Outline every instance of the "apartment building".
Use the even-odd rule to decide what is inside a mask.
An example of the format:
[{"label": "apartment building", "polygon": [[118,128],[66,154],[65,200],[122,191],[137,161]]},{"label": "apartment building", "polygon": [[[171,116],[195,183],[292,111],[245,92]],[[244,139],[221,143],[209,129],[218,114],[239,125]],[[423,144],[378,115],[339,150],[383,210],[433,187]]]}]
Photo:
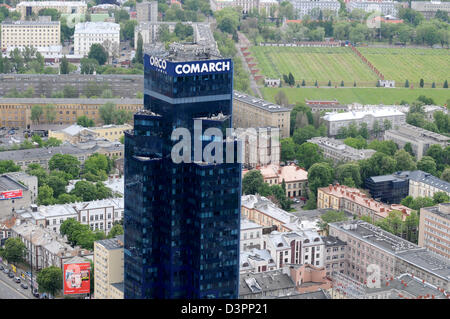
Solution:
[{"label": "apartment building", "polygon": [[270,164],[278,165],[280,161],[280,155],[281,151],[280,146],[280,132],[279,128],[271,127],[264,127],[260,128],[236,129],[236,137],[242,141],[242,155],[244,168],[253,168]]},{"label": "apartment building", "polygon": [[312,222],[304,219],[304,218],[285,211],[278,207],[268,199],[259,195],[245,195],[241,197],[241,217],[263,226],[263,233],[267,230],[276,230],[280,232],[300,231],[307,230],[319,231],[316,221]]},{"label": "apartment building", "polygon": [[[291,164],[283,166],[273,164],[264,166],[257,166],[255,169],[261,172],[265,183],[272,185],[280,185],[284,182],[286,186],[286,196],[291,198],[296,197],[306,196],[307,190],[308,173],[307,171],[292,163]],[[243,178],[249,171],[244,169],[242,175]]]},{"label": "apartment building", "polygon": [[450,263],[450,203],[444,203],[429,207],[421,208],[420,212],[419,233],[418,244],[420,247],[424,247],[433,252],[449,260]]},{"label": "apartment building", "polygon": [[278,7],[279,3],[275,0],[210,0],[211,11],[216,11],[221,10],[227,7],[233,7],[235,8],[239,7],[242,9],[242,13],[246,14],[253,10],[257,10],[259,14],[264,9],[266,13],[270,17],[271,7]]},{"label": "apartment building", "polygon": [[76,146],[72,145],[64,145],[56,147],[46,148],[37,148],[0,152],[0,160],[12,160],[15,164],[20,166],[22,170],[26,170],[29,164],[34,163],[40,164],[43,168],[48,169],[48,163],[52,156],[56,154],[69,154],[75,156],[83,166],[85,160],[94,153],[104,154],[110,158],[116,157],[121,159],[124,155],[124,145],[119,143],[103,142],[95,142],[86,145],[78,144]]},{"label": "apartment building", "polygon": [[252,96],[234,90],[233,97],[233,128],[279,127],[280,131],[280,138],[285,138],[290,136],[290,115],[291,109],[280,106]]},{"label": "apartment building", "polygon": [[124,239],[122,234],[113,238],[98,241],[94,242],[94,267],[95,271],[94,274],[95,278],[94,283],[94,295],[95,299],[123,299],[123,287],[121,290],[121,285],[123,286],[124,274],[124,256],[123,245]]},{"label": "apartment building", "polygon": [[381,202],[378,202],[370,198],[364,193],[361,190],[343,185],[336,184],[321,188],[318,189],[317,200],[317,208],[331,208],[335,210],[343,210],[357,216],[357,217],[368,216],[373,223],[387,217],[391,211],[395,210],[402,213],[402,219],[405,220],[413,210],[400,204],[385,204]]},{"label": "apartment building", "polygon": [[36,225],[39,225],[45,228],[51,229],[55,233],[59,234],[61,224],[68,219],[72,218],[78,221],[82,224],[87,225],[93,230],[100,230],[108,234],[115,222],[122,221],[124,209],[124,198],[109,198],[107,199],[85,202],[63,204],[44,206],[32,205],[24,209],[16,210],[15,216],[22,221],[29,221]]},{"label": "apartment building", "polygon": [[26,245],[26,253],[25,260],[32,261],[34,270],[38,270],[52,266],[59,267],[62,271],[64,262],[76,256],[85,257],[92,257],[92,252],[88,250],[82,249],[78,246],[72,247],[66,242],[64,238],[50,229],[41,227],[29,222],[23,222],[22,224],[17,224],[11,228],[11,238],[18,238]]},{"label": "apartment building", "polygon": [[369,274],[376,270],[380,275],[380,279],[385,281],[390,278],[398,276],[402,274],[407,273],[420,278],[426,282],[442,289],[449,290],[450,286],[450,263],[442,257],[416,245],[410,242],[385,231],[378,227],[360,220],[350,221],[332,223],[329,224],[329,234],[347,243],[347,256],[346,275],[363,284],[367,279]]},{"label": "apartment building", "polygon": [[318,0],[320,1],[314,0],[288,0],[293,6],[298,19],[302,19],[306,15],[310,15],[315,10],[327,10],[333,12],[336,17],[340,8],[340,3],[336,0]]},{"label": "apartment building", "polygon": [[34,105],[38,105],[44,108],[44,114],[41,118],[40,123],[43,124],[50,123],[45,114],[45,107],[50,104],[54,107],[53,111],[55,115],[53,123],[63,125],[70,125],[76,122],[78,117],[85,115],[90,119],[94,120],[95,124],[99,125],[103,123],[99,111],[100,107],[109,102],[115,104],[118,110],[125,110],[134,113],[143,108],[143,103],[142,99],[100,99],[66,98],[54,98],[50,99],[44,98],[2,98],[0,101],[0,122],[1,126],[26,128],[33,124],[31,120],[31,110]]},{"label": "apartment building", "polygon": [[136,3],[136,7],[137,19],[138,22],[157,22],[158,12],[158,2],[156,1],[144,1],[140,3]]},{"label": "apartment building", "polygon": [[326,276],[331,277],[336,273],[344,274],[346,269],[346,264],[347,260],[346,255],[346,250],[347,244],[338,238],[331,236],[323,236],[322,239],[324,243],[325,247],[324,261],[324,265],[326,272]]},{"label": "apartment building", "polygon": [[254,249],[244,251],[240,250],[240,274],[251,273],[258,273],[275,270],[276,269],[276,265],[274,260],[270,253],[270,251],[266,249],[260,249],[252,248]]},{"label": "apartment building", "polygon": [[325,158],[329,158],[336,162],[345,162],[356,161],[365,159],[369,159],[377,151],[370,149],[357,149],[347,145],[341,140],[337,140],[333,138],[323,137],[314,137],[306,141],[318,145],[322,153]]},{"label": "apartment building", "polygon": [[438,10],[450,13],[450,3],[445,1],[412,1],[411,4],[411,9],[412,9],[423,14],[426,19],[429,19],[434,18],[435,15]]},{"label": "apartment building", "polygon": [[115,125],[111,124],[109,125],[104,125],[100,127],[91,127],[87,128],[77,125],[72,125],[61,130],[53,131],[49,129],[48,138],[53,137],[63,142],[78,143],[86,140],[97,139],[103,139],[108,140],[112,142],[119,141],[122,136],[124,136],[124,132],[133,128],[130,124],[119,125]]},{"label": "apartment building", "polygon": [[348,106],[346,105],[341,104],[340,102],[335,99],[336,100],[311,100],[305,99],[305,104],[312,109],[310,110],[315,113],[320,112],[337,112],[348,111]]},{"label": "apartment building", "polygon": [[400,148],[404,147],[406,143],[410,143],[413,151],[418,161],[423,157],[430,146],[436,144],[440,145],[444,148],[449,145],[450,137],[443,135],[430,131],[405,123],[384,132],[384,140],[390,140],[396,143]]},{"label": "apartment building", "polygon": [[239,299],[255,299],[278,298],[296,294],[296,286],[288,273],[279,269],[273,271],[258,273],[247,273],[239,276]]},{"label": "apartment building", "polygon": [[345,112],[341,113],[330,113],[322,117],[326,124],[328,131],[328,136],[332,137],[337,135],[339,133],[339,129],[343,127],[347,128],[350,124],[355,123],[359,128],[362,123],[366,123],[369,131],[372,131],[376,122],[380,130],[384,130],[384,125],[385,121],[389,121],[392,127],[396,128],[405,124],[406,119],[406,115],[398,110],[393,108],[388,108],[383,108]]},{"label": "apartment building", "polygon": [[407,176],[409,179],[409,191],[408,195],[412,196],[413,198],[420,197],[433,197],[435,193],[439,192],[443,192],[450,196],[450,183],[442,180],[426,172],[417,170],[408,173]]},{"label": "apartment building", "polygon": [[324,267],[325,244],[317,232],[310,230],[302,230],[304,231],[282,232],[273,231],[269,234],[263,236],[263,249],[267,249],[274,260],[277,269],[283,268],[284,265],[289,264],[293,264],[297,265],[302,264],[309,264],[318,267]]},{"label": "apartment building", "polygon": [[24,20],[28,17],[37,16],[40,10],[47,9],[53,9],[57,10],[60,14],[86,14],[87,10],[87,6],[86,2],[82,1],[22,1],[16,5],[16,12],[19,12],[21,15],[21,19]]},{"label": "apartment building", "polygon": [[259,249],[262,247],[262,231],[263,227],[260,225],[245,219],[241,219],[241,225],[240,232],[241,236],[240,241],[240,252],[250,250],[254,248]]},{"label": "apartment building", "polygon": [[48,47],[60,45],[60,21],[29,21],[19,20],[17,21],[5,21],[1,23],[1,49],[6,50],[11,47],[23,47],[27,46],[40,47]]},{"label": "apartment building", "polygon": [[83,56],[87,56],[92,44],[101,44],[107,51],[110,56],[117,55],[119,54],[120,35],[120,25],[115,23],[107,22],[85,22],[83,23],[79,23],[75,25],[74,38],[74,54]]},{"label": "apartment building", "polygon": [[23,172],[13,172],[13,173],[0,174],[0,218],[4,218],[18,210],[34,203],[38,195],[38,184],[37,177],[29,175]]},{"label": "apartment building", "polygon": [[350,1],[346,3],[347,12],[351,12],[356,9],[362,10],[366,12],[380,12],[382,16],[390,15],[394,16],[398,16],[398,11],[399,3],[395,1],[382,1],[378,2],[370,1]]}]

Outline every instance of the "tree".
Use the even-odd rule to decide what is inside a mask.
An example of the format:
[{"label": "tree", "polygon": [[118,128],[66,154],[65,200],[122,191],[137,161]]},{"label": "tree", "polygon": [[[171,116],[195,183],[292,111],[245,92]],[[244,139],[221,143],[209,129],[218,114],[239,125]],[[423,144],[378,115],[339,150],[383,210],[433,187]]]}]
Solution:
[{"label": "tree", "polygon": [[411,214],[406,217],[404,222],[403,227],[406,232],[406,239],[411,242],[416,243],[417,243],[418,239],[419,219],[419,217],[416,211],[412,211]]},{"label": "tree", "polygon": [[315,195],[317,192],[317,188],[327,186],[333,182],[333,176],[334,178],[333,169],[328,163],[322,162],[320,163],[316,163],[311,166],[308,171],[308,180],[309,188]]},{"label": "tree", "polygon": [[320,136],[320,133],[315,129],[313,125],[308,125],[302,128],[298,128],[294,131],[293,138],[294,142],[300,145],[306,142],[307,142],[307,140],[317,136]]},{"label": "tree", "polygon": [[407,142],[404,147],[404,150],[410,154],[410,155],[415,156],[415,155],[412,148],[412,144],[409,142]]},{"label": "tree", "polygon": [[419,86],[422,88],[424,87],[424,81],[422,77],[420,80]]},{"label": "tree", "polygon": [[38,188],[38,196],[37,201],[39,205],[52,205],[55,203],[55,199],[53,196],[53,190],[50,186],[46,185],[43,185]]},{"label": "tree", "polygon": [[417,162],[417,169],[418,169],[431,174],[434,175],[436,175],[436,163],[434,159],[432,157],[428,156],[423,156],[421,160]]},{"label": "tree", "polygon": [[56,107],[52,104],[48,104],[44,106],[45,116],[48,124],[49,122],[50,124],[54,122],[56,118]]},{"label": "tree", "polygon": [[92,201],[97,199],[97,190],[96,185],[90,182],[86,181],[78,181],[70,193],[72,195],[74,195],[80,198],[84,201]]},{"label": "tree", "polygon": [[409,88],[409,82],[407,79],[405,82],[405,86],[404,84],[405,88]]},{"label": "tree", "polygon": [[143,63],[143,39],[141,33],[138,34],[137,46],[135,58],[135,62],[139,63]]},{"label": "tree", "polygon": [[99,113],[101,118],[105,125],[112,124],[113,124],[115,111],[116,110],[116,106],[115,104],[111,102],[107,102],[99,108]]},{"label": "tree", "polygon": [[445,169],[442,173],[440,178],[443,180],[447,182],[450,182],[450,168],[445,168]]},{"label": "tree", "polygon": [[402,213],[399,211],[394,210],[390,212],[389,212],[388,216],[385,218],[375,223],[376,225],[377,226],[397,236],[401,237],[403,232]]},{"label": "tree", "polygon": [[56,200],[56,204],[62,204],[78,202],[82,201],[82,199],[74,195],[66,193],[62,193],[64,194],[60,194]]},{"label": "tree", "polygon": [[317,222],[317,226],[323,231],[324,231],[328,234],[329,227],[328,226],[329,223],[344,221],[348,219],[345,213],[346,212],[340,211],[330,210],[320,216],[320,220]]},{"label": "tree", "polygon": [[436,204],[442,203],[446,203],[450,201],[450,197],[447,194],[447,193],[440,191],[442,192],[437,192],[433,195],[433,199]]},{"label": "tree", "polygon": [[95,126],[95,124],[93,120],[89,118],[85,115],[83,115],[77,118],[77,125],[79,125],[85,127],[91,127]]},{"label": "tree", "polygon": [[63,276],[61,268],[53,266],[45,268],[40,271],[37,276],[37,281],[40,293],[45,292],[49,293],[53,296],[61,290],[63,286]]},{"label": "tree", "polygon": [[95,175],[98,175],[99,171],[102,171],[106,174],[102,174],[107,176],[107,175],[110,171],[112,167],[112,165],[111,161],[106,155],[97,153],[92,154],[94,155],[89,156],[86,160],[84,164],[83,173],[85,173],[89,172]]},{"label": "tree", "polygon": [[367,147],[370,149],[373,149],[377,151],[391,156],[394,155],[397,150],[397,146],[394,142],[390,140],[384,141],[373,140],[371,143],[369,143]]},{"label": "tree", "polygon": [[295,143],[291,137],[283,139],[280,141],[281,145],[280,144],[281,152],[281,161],[285,161],[294,160],[296,156],[296,151],[298,147],[299,146]]},{"label": "tree", "polygon": [[32,122],[38,123],[39,124],[41,117],[42,116],[44,112],[42,106],[38,105],[33,105],[31,109],[31,118]]},{"label": "tree", "polygon": [[4,250],[4,256],[8,261],[10,263],[17,263],[23,261],[26,251],[26,247],[24,243],[19,238],[15,237],[17,238],[8,238],[5,243]]},{"label": "tree", "polygon": [[11,172],[15,172],[20,171],[21,167],[17,165],[11,160],[0,160],[0,174]]},{"label": "tree", "polygon": [[64,55],[62,59],[61,58],[60,69],[60,74],[69,74],[69,64],[68,60],[65,55]]},{"label": "tree", "polygon": [[347,145],[354,148],[359,149],[363,149],[367,148],[367,143],[365,139],[362,137],[360,136],[356,138],[350,137],[346,138],[343,142]]},{"label": "tree", "polygon": [[123,226],[119,224],[115,224],[111,229],[108,234],[108,238],[112,238],[118,235],[124,234]]},{"label": "tree", "polygon": [[63,89],[64,98],[78,98],[79,96],[78,90],[73,86],[69,85],[65,85]]},{"label": "tree", "polygon": [[244,195],[254,194],[258,193],[258,191],[263,183],[264,183],[264,179],[260,171],[258,170],[252,170],[248,172],[247,172],[243,178],[242,183],[242,191]]},{"label": "tree", "polygon": [[89,51],[88,56],[89,59],[93,59],[97,61],[99,65],[104,65],[108,58],[108,53],[104,47],[100,44],[99,43],[96,43],[92,44]]},{"label": "tree", "polygon": [[47,181],[47,185],[52,188],[53,192],[52,194],[53,198],[52,202],[55,202],[54,198],[58,198],[60,195],[65,193],[66,186],[68,185],[68,181],[61,177],[62,176],[53,175],[51,174],[48,179]]},{"label": "tree", "polygon": [[412,156],[407,152],[403,149],[396,151],[394,158],[396,162],[396,170],[399,171],[411,171],[416,169],[416,164],[415,164],[413,156]]},{"label": "tree", "polygon": [[92,74],[96,71],[99,66],[99,64],[97,60],[96,59],[86,58],[82,58],[80,61],[80,68],[81,74]]},{"label": "tree", "polygon": [[323,158],[322,153],[320,149],[317,144],[312,143],[308,142],[305,142],[299,146],[296,153],[296,157],[299,165],[307,170],[315,163],[323,161]]},{"label": "tree", "polygon": [[443,86],[443,88],[448,88],[448,82],[449,81],[445,80]]},{"label": "tree", "polygon": [[78,177],[80,170],[80,163],[78,159],[74,156],[67,154],[55,154],[50,160],[48,165],[50,170],[54,170],[57,169],[61,171],[65,172],[71,175],[71,178],[74,178]]},{"label": "tree", "polygon": [[351,187],[357,187],[361,186],[362,183],[360,171],[360,166],[356,163],[348,162],[350,163],[345,163],[340,165],[336,167],[335,172],[336,178],[340,184],[345,185]]},{"label": "tree", "polygon": [[289,103],[288,99],[284,91],[280,90],[281,91],[278,91],[274,98],[275,99],[275,103],[281,106],[287,106]]}]

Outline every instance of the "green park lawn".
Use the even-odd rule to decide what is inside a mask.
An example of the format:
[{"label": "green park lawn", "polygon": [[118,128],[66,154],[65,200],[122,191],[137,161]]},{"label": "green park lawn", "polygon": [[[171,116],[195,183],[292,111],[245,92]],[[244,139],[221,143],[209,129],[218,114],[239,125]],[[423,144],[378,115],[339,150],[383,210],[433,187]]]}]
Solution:
[{"label": "green park lawn", "polygon": [[433,81],[438,89],[442,87],[445,80],[450,80],[450,50],[446,49],[427,49],[405,48],[394,48],[390,49],[384,48],[358,48],[361,53],[384,75],[386,80],[395,80],[397,87],[403,86],[407,78],[414,86],[418,86],[421,78],[423,78],[425,83],[425,87],[431,87]]},{"label": "green park lawn", "polygon": [[261,92],[266,100],[275,102],[274,98],[279,90],[283,90],[286,94],[290,103],[303,102],[307,99],[312,100],[329,100],[336,99],[342,103],[347,104],[355,102],[363,104],[383,104],[388,105],[397,104],[404,100],[410,103],[418,98],[421,94],[432,98],[439,105],[445,105],[450,98],[450,89],[444,89],[434,88],[436,89],[426,88],[421,89],[419,88],[410,89],[404,88],[261,88]]},{"label": "green park lawn", "polygon": [[270,47],[254,46],[250,48],[251,54],[256,60],[261,74],[268,77],[283,78],[283,74],[288,75],[290,71],[298,84],[305,80],[307,86],[312,86],[317,79],[319,85],[327,85],[331,79],[332,85],[339,85],[343,80],[345,85],[350,86],[356,81],[358,86],[375,86],[377,81],[376,75],[348,48],[343,47],[337,48],[307,48],[285,47]]}]

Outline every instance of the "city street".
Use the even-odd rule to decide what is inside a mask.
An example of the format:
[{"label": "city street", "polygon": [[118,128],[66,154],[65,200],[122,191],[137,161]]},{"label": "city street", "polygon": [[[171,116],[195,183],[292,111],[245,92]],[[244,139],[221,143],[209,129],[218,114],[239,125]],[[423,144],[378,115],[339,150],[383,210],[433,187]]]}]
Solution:
[{"label": "city street", "polygon": [[34,299],[31,293],[31,288],[25,289],[21,288],[19,283],[15,283],[12,278],[10,278],[2,271],[0,274],[0,299]]}]

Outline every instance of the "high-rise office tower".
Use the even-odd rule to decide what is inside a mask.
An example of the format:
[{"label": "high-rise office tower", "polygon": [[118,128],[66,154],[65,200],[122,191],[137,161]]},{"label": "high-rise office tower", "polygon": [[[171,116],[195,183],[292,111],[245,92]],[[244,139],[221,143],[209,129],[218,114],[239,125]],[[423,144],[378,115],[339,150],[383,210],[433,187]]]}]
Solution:
[{"label": "high-rise office tower", "polygon": [[[134,115],[134,130],[125,134],[125,161],[124,270],[125,298],[238,298],[241,176],[241,164],[237,153],[238,142],[231,138],[226,138],[226,131],[232,124],[233,68],[232,59],[224,59],[196,44],[173,44],[168,51],[151,52],[144,55],[145,76],[144,89],[144,110]],[[184,140],[187,150],[180,151],[178,147]],[[184,160],[177,159],[177,155],[182,154]],[[212,144],[218,147],[210,152]],[[181,134],[187,134],[183,140]],[[223,164],[218,158],[223,157]]]}]

